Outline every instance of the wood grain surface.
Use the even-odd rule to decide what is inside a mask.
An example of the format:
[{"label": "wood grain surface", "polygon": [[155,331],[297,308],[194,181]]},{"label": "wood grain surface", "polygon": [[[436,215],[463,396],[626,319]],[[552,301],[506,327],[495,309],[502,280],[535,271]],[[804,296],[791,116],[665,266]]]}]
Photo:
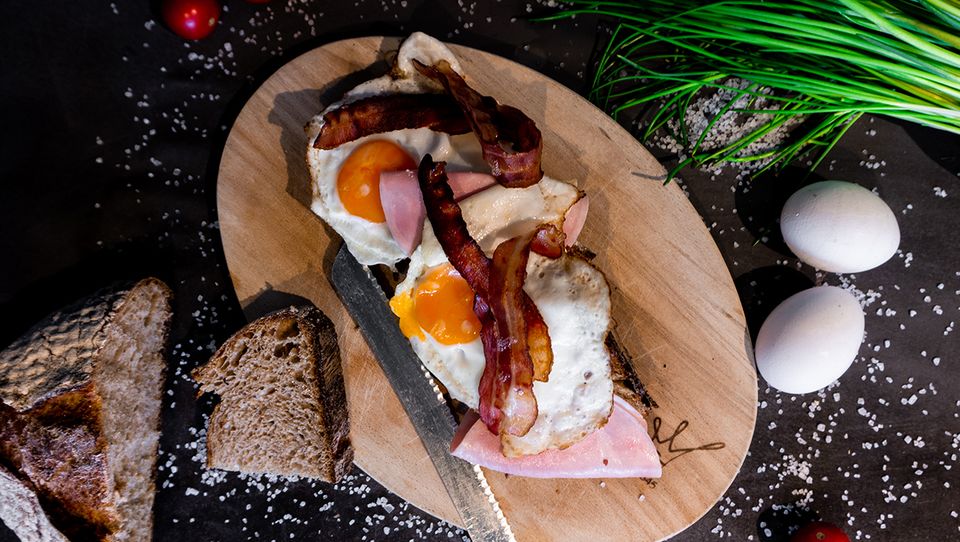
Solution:
[{"label": "wood grain surface", "polygon": [[[665,465],[661,480],[538,480],[488,473],[489,480],[519,540],[662,540],[686,528],[714,505],[737,474],[752,438],[756,414],[757,382],[743,312],[726,265],[699,216],[676,184],[662,185],[664,169],[629,133],[577,94],[538,73],[506,59],[465,47],[451,46],[462,62],[468,81],[481,92],[523,109],[538,125],[544,136],[544,171],[554,178],[575,180],[591,197],[590,215],[580,240],[597,254],[596,265],[605,272],[611,285],[617,336],[633,356],[636,370],[659,405],[647,420]],[[311,117],[353,85],[386,71],[385,56],[399,45],[397,39],[374,37],[331,43],[296,58],[274,73],[247,102],[232,128],[221,159],[217,189],[217,204],[225,253],[234,286],[249,319],[261,315],[265,309],[299,296],[310,300],[331,317],[337,327],[343,359],[357,465],[391,490],[432,514],[458,524],[460,520],[396,396],[328,282],[328,270],[341,240],[309,210],[310,178],[305,163],[306,137],[302,127]]]}]

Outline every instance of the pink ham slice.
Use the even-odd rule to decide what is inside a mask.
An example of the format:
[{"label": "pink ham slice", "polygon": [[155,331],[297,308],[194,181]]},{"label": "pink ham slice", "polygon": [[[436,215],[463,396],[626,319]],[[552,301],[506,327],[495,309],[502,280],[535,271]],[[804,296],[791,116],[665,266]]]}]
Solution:
[{"label": "pink ham slice", "polygon": [[455,201],[459,201],[483,190],[497,183],[495,178],[489,174],[474,172],[447,172],[448,183],[452,190]]},{"label": "pink ham slice", "polygon": [[615,395],[613,411],[606,425],[572,446],[563,450],[551,450],[537,455],[507,458],[500,451],[500,439],[488,431],[483,423],[476,423],[477,418],[465,419],[451,447],[452,455],[482,467],[512,475],[536,478],[657,478],[661,476],[662,468],[657,451],[647,432],[647,425],[641,414],[622,399]]},{"label": "pink ham slice", "polygon": [[[421,242],[424,221],[426,213],[416,171],[410,170],[381,172],[380,183],[380,197],[387,225],[394,239],[409,257]],[[496,184],[496,180],[491,174],[472,172],[449,172],[448,177],[449,185],[453,191],[455,200],[459,201]],[[583,196],[566,212],[563,228],[566,238],[566,246],[573,246],[585,222],[589,204],[587,196]]]},{"label": "pink ham slice", "polygon": [[424,204],[417,177],[417,172],[412,170],[402,170],[400,171],[382,172],[380,178],[380,198],[387,225],[394,239],[405,252],[409,256],[421,242],[424,222],[426,213]]},{"label": "pink ham slice", "polygon": [[570,207],[567,211],[564,218],[563,229],[565,236],[565,245],[569,247],[574,245],[585,223],[589,207],[589,198],[585,193],[581,198]]}]

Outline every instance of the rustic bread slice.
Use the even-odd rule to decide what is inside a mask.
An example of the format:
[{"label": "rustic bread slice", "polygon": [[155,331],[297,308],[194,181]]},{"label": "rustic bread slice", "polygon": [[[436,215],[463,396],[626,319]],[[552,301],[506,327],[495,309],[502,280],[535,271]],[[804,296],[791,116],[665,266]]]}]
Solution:
[{"label": "rustic bread slice", "polygon": [[0,459],[34,488],[54,525],[72,538],[146,541],[152,537],[152,513],[162,391],[165,369],[165,345],[172,313],[170,307],[171,292],[164,283],[151,277],[126,288],[103,291],[49,316],[0,354],[0,398],[6,406],[0,416]]},{"label": "rustic bread slice", "polygon": [[42,509],[37,497],[33,490],[6,469],[0,466],[0,519],[20,538],[21,542],[67,542],[67,538],[52,525]]},{"label": "rustic bread slice", "polygon": [[212,392],[220,397],[220,403],[214,408],[207,431],[207,467],[242,472],[305,476],[332,482],[339,480],[349,469],[353,459],[353,450],[350,443],[347,406],[336,333],[332,322],[316,307],[295,308],[291,307],[263,317],[247,325],[224,343],[207,364],[191,373],[201,387],[201,393]]}]

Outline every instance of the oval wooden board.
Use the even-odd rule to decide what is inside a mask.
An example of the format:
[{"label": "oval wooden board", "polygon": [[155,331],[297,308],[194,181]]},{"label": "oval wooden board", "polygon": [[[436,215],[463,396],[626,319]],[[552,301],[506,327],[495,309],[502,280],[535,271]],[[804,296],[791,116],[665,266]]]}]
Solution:
[{"label": "oval wooden board", "polygon": [[[469,80],[481,92],[521,108],[536,121],[544,136],[544,169],[551,177],[576,180],[591,196],[591,215],[580,240],[597,254],[596,263],[610,279],[618,337],[634,357],[637,372],[659,405],[650,418],[659,418],[658,447],[666,464],[662,479],[652,485],[642,480],[534,480],[488,473],[489,480],[519,540],[580,539],[659,540],[685,529],[713,506],[737,474],[753,435],[757,385],[742,308],[726,266],[702,221],[676,184],[662,186],[663,168],[624,129],[578,95],[542,75],[504,58],[454,45]],[[217,202],[224,249],[234,286],[248,317],[253,318],[295,295],[311,300],[335,321],[339,335],[357,464],[386,487],[430,513],[459,525],[461,521],[394,393],[326,278],[340,239],[309,211],[310,183],[304,160],[306,140],[302,127],[312,116],[354,84],[385,72],[384,55],[397,48],[397,39],[374,37],[332,43],[299,56],[272,75],[247,102],[228,136],[219,171]],[[714,450],[682,451],[715,443]]]}]

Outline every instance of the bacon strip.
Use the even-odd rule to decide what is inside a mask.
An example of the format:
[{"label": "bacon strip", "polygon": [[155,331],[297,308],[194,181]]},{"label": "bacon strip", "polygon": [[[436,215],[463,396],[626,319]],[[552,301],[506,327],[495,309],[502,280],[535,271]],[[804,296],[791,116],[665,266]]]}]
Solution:
[{"label": "bacon strip", "polygon": [[540,255],[552,259],[559,258],[562,254],[564,249],[566,237],[564,232],[552,224],[543,224],[536,232],[531,244],[531,250]]},{"label": "bacon strip", "polygon": [[541,167],[542,136],[534,121],[518,109],[497,103],[492,97],[482,95],[470,87],[448,62],[443,59],[431,67],[414,59],[413,64],[420,73],[441,84],[460,107],[481,144],[484,160],[490,165],[493,175],[501,185],[510,188],[526,187],[537,183],[544,176]]},{"label": "bacon strip", "polygon": [[418,170],[418,178],[426,209],[427,217],[433,226],[434,232],[447,258],[477,295],[485,300],[489,299],[488,290],[491,263],[477,242],[471,237],[459,206],[448,183],[444,162],[434,162],[431,155],[426,154],[421,161]]},{"label": "bacon strip", "polygon": [[497,339],[497,356],[496,363],[498,376],[493,385],[498,386],[495,405],[503,414],[499,432],[517,436],[524,436],[535,423],[538,412],[537,403],[533,393],[533,366],[528,347],[527,323],[525,317],[523,287],[533,234],[529,234],[504,241],[495,249],[490,280],[490,309],[493,315]]},{"label": "bacon strip", "polygon": [[523,292],[524,301],[522,306],[527,326],[527,343],[533,368],[533,380],[545,382],[549,380],[549,375],[552,368],[553,356],[551,342],[547,326],[536,306],[527,294]]},{"label": "bacon strip", "polygon": [[492,313],[486,303],[480,296],[475,296],[474,311],[481,324],[480,336],[485,356],[485,366],[478,386],[479,402],[478,410],[481,420],[491,433],[499,435],[503,412],[497,405],[497,394],[502,388],[498,381],[499,373],[497,362],[497,331]]},{"label": "bacon strip", "polygon": [[345,104],[325,114],[320,132],[313,145],[316,149],[331,149],[343,144],[369,135],[403,129],[424,127],[452,134],[461,134],[469,132],[471,128],[457,104],[450,96],[443,94],[388,94],[369,97]]},{"label": "bacon strip", "polygon": [[[513,393],[505,404],[514,372],[522,379],[527,369],[503,372],[498,362],[502,346],[507,346],[495,317],[494,305],[498,304],[496,294],[504,288],[497,290],[490,285],[495,266],[470,235],[458,204],[454,200],[453,193],[447,181],[444,162],[433,162],[431,155],[426,155],[419,166],[418,175],[428,218],[433,226],[436,236],[448,259],[476,294],[474,309],[481,323],[481,340],[484,346],[486,363],[480,384],[480,414],[486,426],[493,432],[499,434],[504,414],[502,407],[506,404],[511,408],[509,416],[518,415],[525,421],[531,414],[526,396],[533,397],[532,386],[528,393],[520,395]],[[513,293],[520,300],[507,310],[517,312],[525,323],[523,340],[528,357],[517,361],[527,367],[534,380],[546,381],[552,366],[552,348],[546,324],[535,304],[523,290],[521,277],[519,290]],[[515,431],[525,424],[510,422],[509,426]],[[519,332],[520,327],[502,328],[510,333]],[[523,272],[525,277],[526,258],[524,259]]]}]

